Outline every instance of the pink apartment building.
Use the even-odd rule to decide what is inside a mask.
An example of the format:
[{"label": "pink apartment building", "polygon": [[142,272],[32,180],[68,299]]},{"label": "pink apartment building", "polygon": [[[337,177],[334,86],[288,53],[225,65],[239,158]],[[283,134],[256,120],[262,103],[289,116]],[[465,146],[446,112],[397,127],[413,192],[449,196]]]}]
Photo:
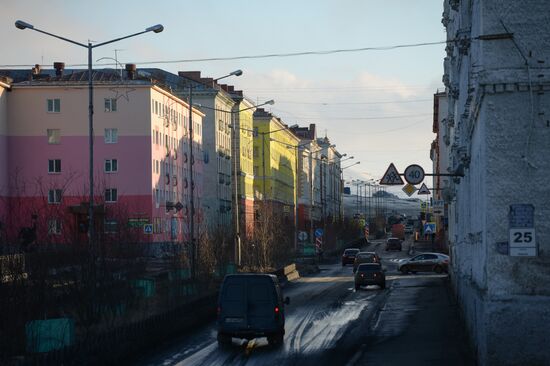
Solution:
[{"label": "pink apartment building", "polygon": [[[134,242],[180,242],[189,240],[191,182],[189,175],[189,164],[193,163],[195,222],[198,228],[201,220],[202,176],[202,159],[196,158],[191,162],[189,151],[189,105],[152,79],[139,76],[133,66],[122,76],[112,70],[94,71],[94,207],[95,231],[101,239]],[[86,242],[89,184],[88,101],[87,71],[77,70],[65,71],[59,63],[57,70],[44,72],[37,67],[30,71],[0,71],[0,75],[12,77],[0,79],[0,244],[13,244],[21,241],[21,234],[30,229],[35,231],[36,244]],[[202,113],[193,108],[193,150],[195,157],[200,157],[202,150]],[[180,210],[173,208],[177,203]]]}]

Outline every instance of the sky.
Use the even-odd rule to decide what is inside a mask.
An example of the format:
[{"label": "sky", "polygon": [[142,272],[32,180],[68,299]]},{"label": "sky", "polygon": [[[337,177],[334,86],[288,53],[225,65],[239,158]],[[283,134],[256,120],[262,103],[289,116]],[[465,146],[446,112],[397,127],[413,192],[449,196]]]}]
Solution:
[{"label": "sky", "polygon": [[[386,50],[373,50],[316,55],[200,61],[192,60],[392,46],[444,41],[446,37],[441,20],[444,0],[273,0],[197,0],[115,1],[97,0],[90,2],[71,0],[0,0],[0,39],[3,51],[0,55],[0,66],[41,64],[50,68],[54,61],[63,61],[69,66],[87,63],[87,51],[82,48],[33,31],[15,29],[14,22],[19,19],[31,23],[37,28],[83,43],[105,41],[141,31],[160,22],[165,27],[162,33],[149,33],[94,49],[94,61],[104,57],[117,57],[120,63],[136,63],[138,67],[158,67],[174,73],[181,71],[201,71],[204,76],[217,78],[238,69],[244,70],[242,76],[223,80],[243,91],[248,98],[258,103],[273,99],[275,104],[266,108],[289,125],[309,126],[316,123],[318,137],[327,136],[340,153],[355,157],[342,163],[343,167],[361,162],[344,170],[344,179],[380,179],[391,162],[402,173],[409,164],[420,164],[427,173],[432,171],[432,163],[429,157],[430,145],[435,136],[432,132],[433,94],[444,89],[441,81],[445,44],[441,44]],[[398,186],[388,188],[390,192],[405,196]],[[425,182],[429,188],[433,184],[428,178]],[[112,62],[107,59],[96,63]]]}]

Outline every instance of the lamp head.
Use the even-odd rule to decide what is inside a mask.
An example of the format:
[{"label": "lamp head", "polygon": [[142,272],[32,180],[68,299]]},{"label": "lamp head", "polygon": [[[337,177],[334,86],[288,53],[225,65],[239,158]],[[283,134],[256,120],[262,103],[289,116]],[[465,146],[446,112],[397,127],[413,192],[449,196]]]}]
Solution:
[{"label": "lamp head", "polygon": [[162,24],[158,24],[147,28],[146,29],[145,31],[150,32],[148,31],[153,31],[155,33],[159,33],[163,31],[164,29],[163,25]]},{"label": "lamp head", "polygon": [[23,30],[28,28],[30,29],[34,29],[34,26],[30,24],[20,20],[17,20],[15,23],[16,28]]},{"label": "lamp head", "polygon": [[241,76],[243,73],[243,71],[239,69],[237,70],[236,70],[230,73],[230,75],[235,76]]},{"label": "lamp head", "polygon": [[263,104],[270,105],[274,105],[275,103],[275,101],[273,100],[269,100],[267,101]]},{"label": "lamp head", "polygon": [[342,157],[346,157],[347,155],[347,153],[345,153],[340,156]]}]

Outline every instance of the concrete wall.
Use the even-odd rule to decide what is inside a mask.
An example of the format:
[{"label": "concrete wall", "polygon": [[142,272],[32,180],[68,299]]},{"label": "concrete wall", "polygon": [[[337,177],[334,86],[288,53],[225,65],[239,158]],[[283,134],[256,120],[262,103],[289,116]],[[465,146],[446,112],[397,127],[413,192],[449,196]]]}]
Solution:
[{"label": "concrete wall", "polygon": [[[445,1],[444,21],[449,39],[466,37],[472,42],[453,42],[444,66],[448,77],[449,113],[456,123],[451,129],[450,165],[464,168],[465,177],[452,184],[455,196],[450,205],[449,223],[452,261],[452,278],[467,325],[481,365],[543,365],[550,363],[550,349],[546,344],[550,330],[550,221],[550,192],[547,188],[550,171],[550,124],[548,116],[550,105],[550,23],[546,20],[550,10],[550,3],[543,0],[516,1],[512,0],[466,1]],[[509,209],[511,204],[532,204],[535,209],[534,223],[539,251],[537,257],[512,257],[498,252],[496,242],[507,242],[509,233]],[[479,36],[507,32],[502,23],[514,34],[514,39],[485,40],[474,39]]]}]

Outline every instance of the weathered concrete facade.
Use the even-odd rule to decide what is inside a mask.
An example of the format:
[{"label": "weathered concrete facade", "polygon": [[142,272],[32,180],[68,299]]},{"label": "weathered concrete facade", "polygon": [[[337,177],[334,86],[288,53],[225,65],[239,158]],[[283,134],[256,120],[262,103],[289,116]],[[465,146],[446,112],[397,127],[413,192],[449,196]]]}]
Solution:
[{"label": "weathered concrete facade", "polygon": [[[550,192],[547,187],[550,174],[550,69],[550,21],[550,2],[543,0],[445,0],[442,22],[447,30],[448,45],[443,79],[450,99],[445,134],[449,136],[449,162],[452,172],[464,172],[464,177],[452,181],[450,191],[446,198],[449,202],[449,237],[452,260],[451,276],[480,365],[550,365],[550,347],[546,345],[550,330]],[[537,257],[514,257],[497,248],[497,243],[508,243],[510,204],[531,204],[534,208],[534,226],[538,251]]]}]

